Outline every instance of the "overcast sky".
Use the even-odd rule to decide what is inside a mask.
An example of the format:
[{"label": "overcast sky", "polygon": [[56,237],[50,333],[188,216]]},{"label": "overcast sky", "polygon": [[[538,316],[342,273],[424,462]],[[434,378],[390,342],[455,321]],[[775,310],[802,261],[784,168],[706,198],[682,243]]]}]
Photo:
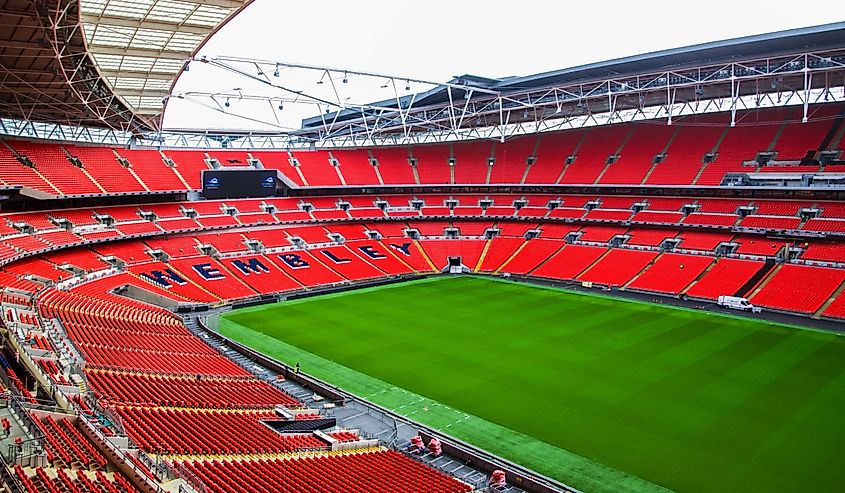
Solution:
[{"label": "overcast sky", "polygon": [[[766,3],[732,0],[678,1],[559,1],[429,0],[424,2],[385,0],[296,2],[283,0],[258,0],[231,21],[204,46],[201,55],[229,55],[368,71],[442,82],[456,75],[469,74],[491,77],[524,75],[694,44],[845,20],[840,2],[807,0],[786,6],[781,2]],[[243,119],[232,119],[186,100],[170,103],[164,125],[174,128],[213,126],[224,128],[261,128],[266,126]],[[176,92],[198,91],[219,92],[242,86],[246,92],[249,83],[205,67],[195,68],[196,62],[177,84]],[[316,115],[317,108],[287,104],[283,111],[252,107],[234,98],[226,111],[257,115],[261,121],[278,120],[281,127],[299,128],[302,117]],[[393,96],[376,80],[361,80],[343,86],[350,102],[365,103]],[[309,93],[325,88],[315,84],[320,74],[299,72],[281,75],[285,82]]]}]

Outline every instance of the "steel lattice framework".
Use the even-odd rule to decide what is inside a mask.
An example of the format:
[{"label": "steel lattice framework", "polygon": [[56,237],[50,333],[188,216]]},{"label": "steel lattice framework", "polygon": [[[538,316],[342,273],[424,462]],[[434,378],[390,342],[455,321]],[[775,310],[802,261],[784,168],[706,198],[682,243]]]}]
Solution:
[{"label": "steel lattice framework", "polygon": [[[68,128],[75,127],[105,128],[116,134],[127,133],[137,135],[158,129],[163,102],[186,62],[212,33],[253,0],[0,0],[0,117],[5,118],[4,127],[35,133],[40,121]],[[69,132],[83,135],[87,133],[100,134],[99,129],[88,132]],[[63,133],[51,128],[47,134],[58,135]],[[11,120],[27,122],[15,125]]]},{"label": "steel lattice framework", "polygon": [[[239,93],[237,99],[286,103],[300,101],[324,110],[319,116],[303,121],[303,129],[283,135],[255,132],[242,135],[230,132],[224,140],[231,144],[243,139],[247,146],[291,146],[315,144],[330,147],[419,143],[484,138],[502,140],[524,134],[647,119],[664,119],[670,126],[675,118],[684,115],[730,111],[733,126],[738,112],[764,107],[803,105],[803,122],[808,121],[810,104],[845,100],[845,48],[818,52],[806,52],[688,68],[683,70],[671,70],[521,89],[499,88],[494,85],[481,85],[470,79],[457,79],[443,85],[411,78],[324,67],[313,67],[274,61],[224,57],[204,58],[200,61],[279,91],[275,95]],[[267,75],[276,67],[309,70],[333,84],[349,76],[368,77],[394,91],[394,98],[388,103],[353,104],[338,97],[332,100],[291,89],[276,83]],[[225,114],[229,111],[219,102],[220,94],[194,92],[175,96],[215,105]],[[411,83],[431,85],[427,92],[403,97],[397,88]],[[185,134],[177,139],[181,145],[190,145],[191,137]],[[244,70],[245,65],[256,67],[257,71]],[[220,141],[221,135],[210,139]]]},{"label": "steel lattice framework", "polygon": [[[483,138],[504,141],[517,135],[648,119],[661,119],[670,125],[683,115],[729,111],[732,126],[741,112],[757,108],[802,105],[804,122],[812,117],[811,104],[845,100],[845,22],[698,45],[529,76],[500,79],[463,76],[444,83],[400,76],[272,60],[225,56],[198,56],[180,34],[186,24],[192,24],[186,35],[195,40],[218,27],[251,0],[212,0],[188,2],[181,0],[5,0],[4,12],[17,12],[23,26],[34,18],[39,24],[28,27],[29,41],[20,45],[39,48],[30,55],[34,61],[44,59],[46,52],[54,63],[32,68],[32,79],[19,80],[27,73],[20,67],[9,67],[0,50],[0,68],[7,72],[0,90],[0,132],[10,135],[114,144],[136,143],[153,146],[259,148],[336,147],[440,142]],[[224,117],[262,123],[266,131],[164,129],[153,100],[168,107],[177,100],[200,105]],[[195,64],[235,80],[238,87],[220,92],[174,92],[172,79]],[[352,101],[346,91],[354,82],[380,88],[392,96],[377,102]],[[313,116],[294,129],[281,126],[278,112],[290,105],[305,105]],[[176,20],[165,20],[176,3],[192,3],[195,9],[181,9]],[[279,73],[296,72],[307,84],[296,86]],[[150,103],[150,113],[142,112],[143,101]],[[233,9],[224,19],[224,8]],[[169,79],[171,90],[163,89]],[[245,111],[260,107],[262,112]]]}]

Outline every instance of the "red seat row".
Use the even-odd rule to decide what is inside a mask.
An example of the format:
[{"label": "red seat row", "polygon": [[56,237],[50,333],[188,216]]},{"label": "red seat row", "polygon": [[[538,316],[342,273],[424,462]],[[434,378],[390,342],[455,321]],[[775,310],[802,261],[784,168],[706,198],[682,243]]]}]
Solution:
[{"label": "red seat row", "polygon": [[371,452],[287,459],[229,461],[225,460],[187,461],[182,464],[202,480],[209,493],[432,493],[457,493],[473,491],[471,486],[393,451],[380,450]]},{"label": "red seat row", "polygon": [[300,450],[326,448],[328,444],[313,434],[281,434],[262,424],[262,420],[280,419],[274,411],[185,410],[133,407],[115,407],[127,434],[144,450],[155,453],[174,454],[208,454],[212,455],[233,454],[274,454]]},{"label": "red seat row", "polygon": [[273,408],[278,405],[294,408],[302,406],[296,399],[263,381],[253,378],[222,378],[168,375],[154,375],[146,373],[131,373],[89,369],[87,373],[89,383],[103,398],[105,402],[116,404],[129,404],[155,406],[167,406],[191,408]]}]

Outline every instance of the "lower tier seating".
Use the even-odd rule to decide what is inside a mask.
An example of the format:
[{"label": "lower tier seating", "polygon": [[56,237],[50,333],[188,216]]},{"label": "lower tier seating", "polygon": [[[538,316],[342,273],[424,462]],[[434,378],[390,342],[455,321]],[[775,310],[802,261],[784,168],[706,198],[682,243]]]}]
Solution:
[{"label": "lower tier seating", "polygon": [[469,485],[427,467],[394,451],[379,450],[370,452],[297,458],[282,460],[244,460],[240,461],[222,460],[191,461],[182,463],[200,478],[210,493],[275,493],[282,491],[293,493],[436,493],[453,493],[468,492],[472,490]]},{"label": "lower tier seating", "polygon": [[799,265],[783,265],[769,280],[758,293],[751,298],[751,302],[761,306],[808,314],[815,313],[845,281],[845,271],[836,269],[812,267]]},{"label": "lower tier seating", "polygon": [[720,296],[741,296],[740,289],[764,266],[764,262],[739,259],[722,258],[714,261],[712,267],[694,284],[686,291],[686,295],[692,297],[715,300]]},{"label": "lower tier seating", "polygon": [[53,464],[60,464],[64,467],[82,467],[94,469],[106,469],[107,461],[101,452],[89,441],[84,437],[74,424],[67,420],[57,420],[49,415],[40,419],[35,413],[31,416],[36,425],[40,428],[45,437],[46,453],[48,461]]},{"label": "lower tier seating", "polygon": [[664,253],[658,257],[656,261],[628,285],[629,288],[677,295],[707,269],[713,262],[713,257],[668,253]]},{"label": "lower tier seating", "polygon": [[24,493],[137,493],[141,492],[125,478],[117,473],[106,473],[102,471],[98,471],[91,473],[78,469],[74,471],[62,468],[46,468],[38,467],[29,472],[19,465],[14,465],[14,472],[15,476],[24,488]]},{"label": "lower tier seating", "polygon": [[648,251],[613,249],[577,278],[581,281],[586,281],[602,285],[613,286],[621,286],[629,281],[657,257],[657,252]]}]

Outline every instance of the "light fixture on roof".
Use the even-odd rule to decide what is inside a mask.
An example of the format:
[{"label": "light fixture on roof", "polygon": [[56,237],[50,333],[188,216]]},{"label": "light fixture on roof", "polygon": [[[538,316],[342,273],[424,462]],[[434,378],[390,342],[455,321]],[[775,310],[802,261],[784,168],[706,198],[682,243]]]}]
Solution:
[{"label": "light fixture on roof", "polygon": [[231,106],[230,100],[231,99],[227,98],[224,103],[224,106],[228,108],[229,107]]},{"label": "light fixture on roof", "polygon": [[406,81],[405,90],[406,91],[410,91],[410,81]]},{"label": "light fixture on roof", "polygon": [[276,77],[279,77],[280,73],[279,69],[279,65],[278,62],[275,66],[275,70],[273,74],[275,78]]},{"label": "light fixture on roof", "polygon": [[283,102],[284,101],[279,101],[278,109],[280,110],[280,111],[284,109]]},{"label": "light fixture on roof", "polygon": [[345,84],[348,83],[348,76],[346,72],[344,72],[344,76],[341,82]]}]

